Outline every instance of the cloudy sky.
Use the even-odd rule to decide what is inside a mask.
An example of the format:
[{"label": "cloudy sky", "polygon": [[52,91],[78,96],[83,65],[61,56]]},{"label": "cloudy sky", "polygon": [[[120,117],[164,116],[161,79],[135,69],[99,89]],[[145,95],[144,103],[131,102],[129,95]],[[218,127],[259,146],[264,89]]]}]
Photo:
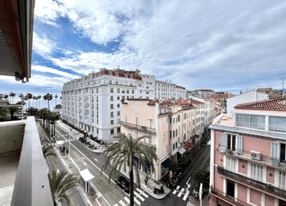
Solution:
[{"label": "cloudy sky", "polygon": [[[286,77],[286,1],[241,0],[237,1],[175,0],[157,1],[151,0],[58,0],[36,0],[35,11],[32,69],[32,77],[29,83],[23,85],[12,78],[0,76],[0,93],[16,92],[17,94],[30,92],[36,95],[43,95],[48,92],[60,95],[63,83],[87,74],[92,71],[97,71],[103,67],[110,69],[118,67],[129,70],[139,69],[144,73],[155,75],[157,80],[169,80],[190,90],[199,89],[212,89],[216,91],[230,91],[237,93],[258,87],[264,87],[281,88],[281,77]],[[41,106],[46,104],[42,101]]]}]

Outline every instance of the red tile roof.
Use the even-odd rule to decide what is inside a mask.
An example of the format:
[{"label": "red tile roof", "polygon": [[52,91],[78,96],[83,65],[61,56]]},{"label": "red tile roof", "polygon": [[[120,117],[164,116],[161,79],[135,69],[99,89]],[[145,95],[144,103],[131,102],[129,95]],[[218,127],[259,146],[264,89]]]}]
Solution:
[{"label": "red tile roof", "polygon": [[265,100],[254,102],[246,103],[235,106],[236,109],[246,109],[263,110],[278,110],[278,111],[282,110],[286,110],[286,97],[282,97],[284,98],[279,98],[272,100]]},{"label": "red tile roof", "polygon": [[203,104],[205,103],[195,100],[191,99],[193,100],[190,100],[190,103],[195,104]]},{"label": "red tile roof", "polygon": [[203,89],[197,89],[199,90],[194,90],[195,92],[202,91],[206,91],[215,92],[213,90]]},{"label": "red tile roof", "polygon": [[227,94],[214,94],[210,97],[213,98],[227,98],[230,96]]}]

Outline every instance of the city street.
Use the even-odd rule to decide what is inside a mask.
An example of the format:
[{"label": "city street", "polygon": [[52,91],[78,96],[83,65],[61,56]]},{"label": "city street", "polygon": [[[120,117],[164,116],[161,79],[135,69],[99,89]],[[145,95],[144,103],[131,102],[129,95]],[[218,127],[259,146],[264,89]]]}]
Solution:
[{"label": "city street", "polygon": [[[173,194],[173,190],[165,199],[159,200],[149,196],[147,198],[142,195],[141,194],[141,198],[135,198],[144,206],[159,205],[166,206],[181,205],[183,206],[187,204],[188,198],[184,200],[184,193],[180,192],[182,188],[186,186],[186,183],[189,178],[196,169],[204,169],[206,165],[209,161],[210,156],[209,152],[211,148],[207,145],[201,152],[201,153],[193,163],[193,166],[187,172],[187,173],[179,183],[179,191]],[[94,175],[96,180],[104,178],[103,174],[100,178],[99,172],[107,157],[101,154],[97,154],[92,152],[88,149],[81,143],[72,137],[71,138],[71,145],[72,157],[82,166],[88,168]],[[110,205],[118,204],[118,202],[128,196],[119,189],[118,187],[114,188],[114,184],[113,182],[102,184],[102,180],[94,184],[99,189]],[[69,137],[67,133],[64,129],[57,125],[56,128],[56,140],[68,140]],[[109,172],[112,170],[109,166],[104,173],[109,177]],[[191,187],[190,191],[192,191],[194,184],[194,180],[191,180]],[[81,158],[84,156],[89,159]],[[115,179],[113,175],[112,180]],[[135,190],[137,187],[135,184]],[[98,185],[100,182],[100,186]],[[74,149],[77,148],[78,150]]]}]

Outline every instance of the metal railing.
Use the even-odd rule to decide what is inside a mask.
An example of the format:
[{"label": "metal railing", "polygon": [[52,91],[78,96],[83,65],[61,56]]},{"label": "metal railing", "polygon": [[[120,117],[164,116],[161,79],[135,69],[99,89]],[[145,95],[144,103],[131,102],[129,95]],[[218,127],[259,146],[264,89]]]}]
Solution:
[{"label": "metal railing", "polygon": [[231,178],[241,183],[247,184],[248,185],[253,186],[259,189],[278,196],[284,199],[286,199],[286,191],[276,187],[270,184],[268,184],[255,180],[239,174],[226,170],[222,167],[221,166],[217,166],[217,170],[218,174]]},{"label": "metal railing", "polygon": [[241,122],[237,121],[236,124],[236,126],[246,127],[249,128],[258,129],[265,130],[265,124],[258,124],[247,122]]},{"label": "metal railing", "polygon": [[286,127],[282,126],[269,125],[269,131],[283,132],[286,133]]},{"label": "metal railing", "polygon": [[156,130],[155,128],[151,128],[144,126],[134,124],[130,123],[125,123],[124,121],[120,121],[120,124],[123,126],[128,127],[126,128],[136,129],[136,130],[150,134],[156,134]]},{"label": "metal railing", "polygon": [[236,198],[232,197],[221,191],[213,188],[212,186],[211,189],[211,193],[215,195],[216,196],[217,196],[221,199],[223,199],[234,204],[234,205],[241,206],[248,206],[249,204]]}]

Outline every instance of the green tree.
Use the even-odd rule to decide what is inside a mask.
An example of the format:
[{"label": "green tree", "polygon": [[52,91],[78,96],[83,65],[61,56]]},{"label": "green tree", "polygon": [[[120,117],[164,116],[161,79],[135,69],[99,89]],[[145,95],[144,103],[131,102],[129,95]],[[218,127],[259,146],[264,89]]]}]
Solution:
[{"label": "green tree", "polygon": [[[109,164],[113,165],[112,169],[109,176],[109,181],[113,173],[116,174],[118,179],[119,175],[122,166],[125,172],[126,170],[127,164],[129,169],[130,187],[130,205],[133,206],[134,204],[134,188],[133,183],[134,185],[133,168],[133,161],[136,156],[142,163],[146,163],[146,162],[150,163],[150,168],[151,166],[152,171],[155,171],[153,161],[157,161],[158,158],[154,149],[144,144],[139,141],[151,137],[147,136],[143,136],[134,140],[130,134],[128,138],[125,134],[121,134],[116,136],[120,141],[113,144],[109,147],[102,153],[105,155],[110,154],[101,169],[101,174],[106,169]],[[140,180],[141,179],[137,178],[138,184],[140,188]]]},{"label": "green tree", "polygon": [[57,109],[61,109],[62,108],[61,104],[57,104],[55,108]]},{"label": "green tree", "polygon": [[[10,92],[9,96],[12,98],[14,98],[16,95],[15,93],[11,92]],[[12,100],[12,105],[13,103],[13,99]]]},{"label": "green tree", "polygon": [[203,182],[204,176],[204,172],[200,169],[196,169],[198,170],[194,171],[193,176],[194,179],[198,185]]},{"label": "green tree", "polygon": [[27,107],[30,107],[30,99],[34,98],[32,97],[34,96],[30,93],[27,93],[26,97],[29,102],[29,106]]},{"label": "green tree", "polygon": [[44,100],[47,100],[48,102],[48,108],[50,111],[49,106],[49,101],[53,99],[53,95],[49,93],[48,92],[45,96],[44,94],[44,98],[43,96]]},{"label": "green tree", "polygon": [[178,165],[177,161],[176,161],[172,159],[170,159],[169,166],[170,171],[174,171],[173,172],[178,168]]},{"label": "green tree", "polygon": [[7,107],[1,106],[0,107],[0,119],[5,120],[8,118],[9,110]]},{"label": "green tree", "polygon": [[14,106],[10,106],[12,107],[9,107],[10,119],[13,120],[14,118],[14,114],[18,109],[18,108]]},{"label": "green tree", "polygon": [[29,107],[26,111],[29,115],[34,116],[38,116],[38,112],[39,112],[37,108],[31,107]]},{"label": "green tree", "polygon": [[10,95],[4,95],[4,99],[7,99],[9,96]]},{"label": "green tree", "polygon": [[49,118],[49,119],[51,123],[52,125],[53,123],[53,129],[54,127],[53,132],[54,137],[55,135],[55,129],[56,121],[60,119],[60,115],[59,114],[55,112],[51,112]]},{"label": "green tree", "polygon": [[43,153],[43,154],[45,158],[50,155],[56,157],[58,156],[56,154],[53,150],[53,146],[51,145],[45,145],[45,147],[44,145],[42,149]]},{"label": "green tree", "polygon": [[74,188],[74,187],[78,186],[79,182],[79,179],[77,178],[72,174],[68,174],[66,171],[62,170],[55,170],[48,174],[48,175],[51,193],[54,204],[54,206],[56,206],[59,199],[63,199],[69,203],[70,203],[70,199],[69,198],[66,194],[67,191]]}]

